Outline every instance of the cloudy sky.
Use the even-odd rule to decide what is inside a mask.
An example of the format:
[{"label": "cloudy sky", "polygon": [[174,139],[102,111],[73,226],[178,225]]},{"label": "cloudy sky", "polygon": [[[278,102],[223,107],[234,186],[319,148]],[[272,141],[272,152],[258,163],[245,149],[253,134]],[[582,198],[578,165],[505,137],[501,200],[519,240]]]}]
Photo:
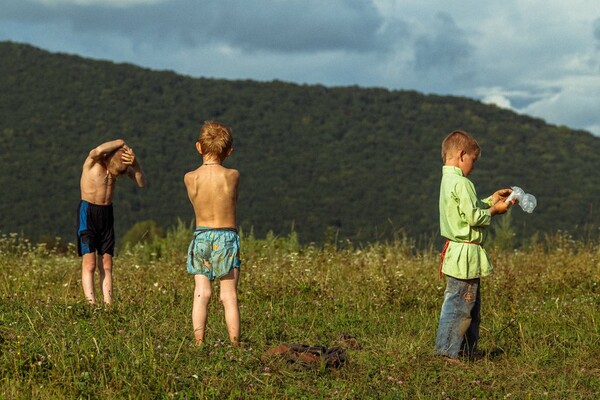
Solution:
[{"label": "cloudy sky", "polygon": [[424,93],[447,94],[470,97],[544,119],[550,123],[588,130],[600,136],[600,0],[222,0],[2,0],[0,7],[0,39],[31,44],[44,49],[174,71],[190,76],[233,79],[278,80],[332,86],[353,85],[417,90]]}]

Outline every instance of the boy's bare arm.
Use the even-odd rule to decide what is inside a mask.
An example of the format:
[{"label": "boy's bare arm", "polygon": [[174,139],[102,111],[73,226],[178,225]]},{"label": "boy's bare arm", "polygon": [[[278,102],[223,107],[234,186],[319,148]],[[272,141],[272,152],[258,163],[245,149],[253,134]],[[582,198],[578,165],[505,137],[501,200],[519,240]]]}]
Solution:
[{"label": "boy's bare arm", "polygon": [[195,185],[193,185],[194,177],[194,172],[192,171],[193,172],[189,172],[184,175],[184,182],[188,196],[189,199],[193,206],[194,202],[194,198],[197,196],[196,195]]},{"label": "boy's bare arm", "polygon": [[239,186],[240,174],[238,170],[232,170],[232,175],[234,183],[234,195],[235,203],[237,204],[238,199],[239,195]]},{"label": "boy's bare arm", "polygon": [[136,164],[128,168],[127,173],[128,176],[135,182],[138,187],[143,188],[144,188],[146,184],[145,175],[141,169],[141,168],[137,162]]},{"label": "boy's bare arm", "polygon": [[126,145],[124,140],[120,139],[117,139],[112,141],[106,142],[98,146],[90,151],[89,157],[95,160],[99,159],[101,157],[106,154],[118,149]]},{"label": "boy's bare arm", "polygon": [[127,170],[127,175],[141,188],[145,187],[146,182],[145,180],[145,176],[133,151],[134,150],[125,145],[124,146],[125,151],[123,152],[122,159],[123,163],[130,166]]},{"label": "boy's bare arm", "polygon": [[84,169],[89,169],[99,160],[106,154],[111,152],[121,147],[126,145],[122,139],[117,139],[112,141],[106,142],[98,146],[90,151],[84,163]]}]

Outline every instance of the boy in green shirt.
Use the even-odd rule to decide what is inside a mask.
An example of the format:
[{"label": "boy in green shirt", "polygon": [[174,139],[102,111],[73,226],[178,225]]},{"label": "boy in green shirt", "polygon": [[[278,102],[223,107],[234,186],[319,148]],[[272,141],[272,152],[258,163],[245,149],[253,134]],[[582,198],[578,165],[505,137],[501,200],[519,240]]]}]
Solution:
[{"label": "boy in green shirt", "polygon": [[481,151],[480,147],[474,138],[464,131],[454,131],[445,138],[442,144],[443,175],[441,182],[439,203],[441,235],[447,239],[442,255],[440,274],[446,275],[447,281],[436,340],[435,353],[455,360],[461,355],[472,356],[475,351],[479,335],[481,297],[480,292],[480,277],[489,275],[492,271],[492,266],[483,245],[493,215],[506,213],[511,203],[505,201],[512,191],[511,189],[500,189],[491,196],[479,201],[473,184],[467,177],[472,171]]}]

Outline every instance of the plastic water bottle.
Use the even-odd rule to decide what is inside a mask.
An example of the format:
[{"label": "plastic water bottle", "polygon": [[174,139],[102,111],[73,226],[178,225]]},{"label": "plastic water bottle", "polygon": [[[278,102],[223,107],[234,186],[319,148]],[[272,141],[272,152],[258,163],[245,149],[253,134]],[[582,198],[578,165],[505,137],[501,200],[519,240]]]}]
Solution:
[{"label": "plastic water bottle", "polygon": [[510,188],[513,190],[505,202],[509,202],[513,200],[517,200],[519,205],[524,211],[531,214],[537,205],[537,199],[532,194],[526,193],[519,187],[515,186]]},{"label": "plastic water bottle", "polygon": [[524,211],[531,214],[537,205],[537,201],[536,198],[532,194],[526,193],[519,200],[519,204],[523,210]]}]

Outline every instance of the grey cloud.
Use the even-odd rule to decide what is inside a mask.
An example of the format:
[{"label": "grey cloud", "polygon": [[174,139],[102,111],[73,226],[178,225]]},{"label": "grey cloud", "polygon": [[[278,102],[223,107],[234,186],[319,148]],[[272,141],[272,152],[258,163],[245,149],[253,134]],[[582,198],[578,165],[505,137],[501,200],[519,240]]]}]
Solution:
[{"label": "grey cloud", "polygon": [[372,3],[359,0],[295,0],[285,1],[257,0],[250,2],[246,0],[173,0],[168,2],[124,8],[97,5],[91,6],[66,5],[49,7],[27,1],[9,0],[7,10],[0,18],[39,23],[51,23],[68,24],[77,32],[116,33],[158,45],[175,43],[188,47],[193,47],[209,43],[223,44],[249,51],[305,52],[334,50],[367,52],[392,46],[402,29],[398,26],[384,28],[384,20]]},{"label": "grey cloud", "polygon": [[418,71],[425,72],[434,69],[453,70],[457,67],[466,66],[473,53],[474,48],[469,42],[465,34],[456,24],[450,15],[443,13],[437,13],[436,18],[437,24],[431,27],[433,34],[426,36],[422,36],[417,39],[415,43],[415,66]]},{"label": "grey cloud", "polygon": [[[274,3],[267,0],[262,2],[265,7],[258,7],[258,12],[253,16],[254,20],[249,21],[243,16],[248,13],[243,6],[230,8],[226,19],[239,22],[237,29],[228,31],[234,42],[241,43],[250,48],[261,46],[270,50],[283,51],[302,51],[344,49],[356,51],[368,51],[385,45],[378,33],[383,25],[383,19],[371,3],[359,1],[329,1],[325,2],[321,0],[281,2]],[[243,2],[235,2],[239,4],[248,4]]]}]

